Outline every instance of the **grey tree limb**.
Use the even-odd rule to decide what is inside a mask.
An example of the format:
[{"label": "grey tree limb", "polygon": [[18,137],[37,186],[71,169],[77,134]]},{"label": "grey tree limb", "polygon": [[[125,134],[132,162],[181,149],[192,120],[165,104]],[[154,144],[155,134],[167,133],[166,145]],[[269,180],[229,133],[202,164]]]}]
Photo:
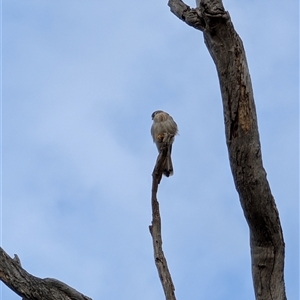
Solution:
[{"label": "grey tree limb", "polygon": [[22,268],[20,260],[17,255],[12,259],[0,246],[0,280],[7,286],[17,294],[25,300],[92,300],[92,299],[82,294],[66,284],[58,280],[50,278],[41,279],[30,274]]},{"label": "grey tree limb", "polygon": [[152,237],[153,244],[155,265],[156,265],[161,283],[165,294],[166,300],[176,300],[175,293],[175,288],[172,281],[171,275],[169,271],[167,263],[162,247],[161,219],[160,215],[159,204],[157,198],[158,186],[161,181],[164,165],[165,160],[167,156],[169,142],[172,136],[170,135],[165,135],[163,144],[160,150],[152,175],[152,191],[151,196],[152,218],[152,223],[149,227],[150,232]]},{"label": "grey tree limb", "polygon": [[235,30],[229,14],[224,8],[221,0],[201,0],[197,8],[193,9],[180,0],[169,0],[168,4],[172,12],[180,19],[189,25],[203,32],[204,41],[215,64],[218,74],[222,98],[224,117],[226,140],[229,155],[229,159],[235,185],[246,220],[250,230],[250,240],[252,267],[252,275],[256,299],[263,300],[282,300],[286,299],[284,279],[284,262],[285,246],[278,211],[267,179],[266,172],[263,166],[256,111],[251,82],[246,56],[242,41]]}]

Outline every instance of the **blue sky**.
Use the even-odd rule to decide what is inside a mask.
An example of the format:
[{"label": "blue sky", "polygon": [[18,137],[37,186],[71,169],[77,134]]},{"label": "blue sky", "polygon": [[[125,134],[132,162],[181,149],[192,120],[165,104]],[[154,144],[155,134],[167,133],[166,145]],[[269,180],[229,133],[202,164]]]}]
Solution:
[{"label": "blue sky", "polygon": [[[174,177],[162,180],[158,194],[162,219],[163,247],[174,282],[178,299],[254,299],[251,275],[249,240],[249,232],[233,183],[228,160],[218,79],[213,62],[204,44],[202,34],[180,21],[170,12],[166,1],[70,1],[2,0],[2,246],[9,255],[18,254],[25,269],[35,276],[55,278],[65,282],[93,299],[165,299],[154,262],[151,237],[148,230],[151,220],[150,194],[152,170],[158,153],[150,135],[151,113],[159,108],[169,112],[177,122],[180,131],[173,148]],[[299,76],[298,35],[298,1],[250,1],[224,0],[224,6],[229,12],[246,50],[256,103],[264,164],[280,215],[286,244],[285,274],[287,295],[290,300],[298,299],[299,271],[299,126],[298,87]],[[2,300],[21,299],[2,284]]]}]

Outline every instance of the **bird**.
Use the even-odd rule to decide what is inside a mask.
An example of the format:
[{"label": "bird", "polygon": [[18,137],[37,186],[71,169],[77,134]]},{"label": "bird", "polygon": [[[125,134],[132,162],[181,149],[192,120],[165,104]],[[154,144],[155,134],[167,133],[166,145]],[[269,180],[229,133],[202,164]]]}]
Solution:
[{"label": "bird", "polygon": [[166,158],[163,173],[166,177],[173,175],[173,168],[172,161],[171,157],[172,145],[174,141],[174,137],[178,134],[178,127],[176,123],[172,117],[167,113],[161,110],[156,110],[158,111],[153,112],[151,116],[153,121],[151,128],[151,133],[153,141],[156,145],[159,152],[163,142],[164,142],[164,138],[167,134],[170,139],[169,141],[167,157]]}]

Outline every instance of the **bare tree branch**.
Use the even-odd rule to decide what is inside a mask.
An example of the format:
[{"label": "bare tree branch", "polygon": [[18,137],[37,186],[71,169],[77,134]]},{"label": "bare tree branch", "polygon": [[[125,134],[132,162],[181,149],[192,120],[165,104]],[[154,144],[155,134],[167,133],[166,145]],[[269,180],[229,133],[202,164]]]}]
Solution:
[{"label": "bare tree branch", "polygon": [[164,141],[159,153],[152,175],[152,194],[151,198],[152,214],[152,223],[149,227],[153,242],[154,254],[155,263],[158,271],[160,280],[162,284],[166,299],[167,300],[176,300],[175,294],[175,290],[165,257],[162,248],[161,220],[159,208],[159,203],[157,199],[158,186],[161,180],[164,166],[165,159],[166,159],[169,146],[169,142],[172,137],[173,136],[165,134]]},{"label": "bare tree branch", "polygon": [[20,260],[16,254],[13,260],[0,246],[0,280],[17,294],[23,298],[23,300],[92,300],[92,299],[82,294],[66,284],[58,280],[50,278],[41,279],[30,274],[22,268]]},{"label": "bare tree branch", "polygon": [[196,9],[192,9],[180,0],[169,0],[170,9],[176,16],[191,26],[203,32],[205,43],[213,59],[217,69],[222,97],[225,125],[226,139],[229,155],[230,164],[235,184],[250,231],[250,240],[252,264],[252,273],[256,299],[267,300],[286,300],[284,278],[284,258],[285,246],[278,211],[268,183],[262,161],[261,150],[256,112],[250,76],[247,64],[245,52],[242,41],[236,32],[231,21],[229,13],[225,11],[221,0],[201,0],[199,5]]}]

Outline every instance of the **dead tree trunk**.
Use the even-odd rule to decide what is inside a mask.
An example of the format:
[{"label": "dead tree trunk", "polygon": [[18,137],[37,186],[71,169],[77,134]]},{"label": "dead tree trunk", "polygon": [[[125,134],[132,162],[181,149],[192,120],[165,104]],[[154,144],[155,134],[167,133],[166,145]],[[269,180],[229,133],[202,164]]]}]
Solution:
[{"label": "dead tree trunk", "polygon": [[271,192],[262,163],[261,150],[256,112],[250,76],[242,41],[236,32],[231,21],[229,13],[225,11],[221,0],[201,0],[197,8],[192,9],[180,0],[169,0],[168,4],[175,15],[189,25],[203,32],[205,43],[213,59],[217,69],[222,97],[226,137],[230,163],[236,189],[239,195],[241,205],[250,230],[250,239],[252,266],[252,273],[256,299],[265,300],[286,300],[284,280],[284,252],[285,248],[279,216],[274,199]]}]

